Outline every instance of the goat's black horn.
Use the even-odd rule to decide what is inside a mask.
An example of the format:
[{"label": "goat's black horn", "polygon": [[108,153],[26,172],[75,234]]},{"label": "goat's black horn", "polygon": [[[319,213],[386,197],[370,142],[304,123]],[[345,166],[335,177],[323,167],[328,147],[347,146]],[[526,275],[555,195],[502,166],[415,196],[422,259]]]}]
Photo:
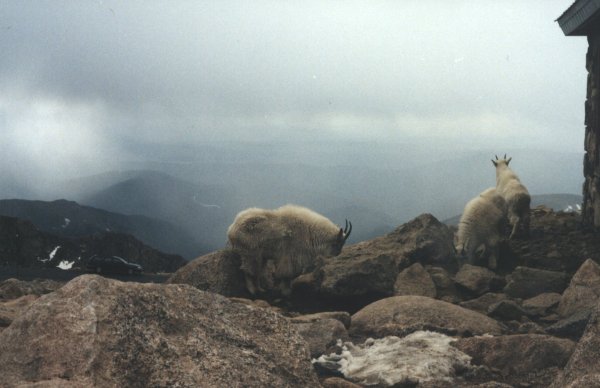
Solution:
[{"label": "goat's black horn", "polygon": [[345,231],[344,241],[346,241],[350,235],[352,230],[352,223],[350,222],[348,222],[348,229],[346,233]]}]

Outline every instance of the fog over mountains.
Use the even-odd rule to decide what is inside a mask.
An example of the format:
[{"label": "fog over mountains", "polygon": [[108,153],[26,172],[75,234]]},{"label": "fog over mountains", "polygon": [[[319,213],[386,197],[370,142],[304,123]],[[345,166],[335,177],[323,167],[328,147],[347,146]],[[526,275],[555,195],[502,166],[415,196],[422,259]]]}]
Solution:
[{"label": "fog over mountains", "polygon": [[[495,171],[490,161],[494,154],[508,152],[513,158],[511,166],[520,176],[532,194],[580,194],[582,179],[582,154],[531,150],[473,150],[456,153],[437,144],[391,144],[349,141],[345,142],[289,144],[269,144],[233,142],[191,147],[159,147],[150,150],[139,159],[122,162],[121,169],[75,177],[65,180],[41,179],[35,182],[4,174],[0,197],[44,200],[67,199],[80,204],[121,214],[149,217],[154,225],[172,225],[180,231],[181,249],[173,251],[189,258],[226,246],[226,229],[238,212],[250,206],[272,208],[291,203],[307,206],[343,225],[345,219],[352,220],[354,227],[351,243],[379,236],[422,213],[431,213],[441,220],[460,214],[467,201],[488,187],[495,185]],[[574,203],[559,204],[552,200],[552,205],[563,209]]]}]

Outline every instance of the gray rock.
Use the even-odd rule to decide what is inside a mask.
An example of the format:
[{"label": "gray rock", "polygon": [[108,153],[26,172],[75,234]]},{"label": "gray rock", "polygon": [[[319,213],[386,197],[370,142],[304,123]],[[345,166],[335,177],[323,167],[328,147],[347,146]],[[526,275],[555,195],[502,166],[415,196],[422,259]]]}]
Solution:
[{"label": "gray rock", "polygon": [[429,265],[425,267],[427,271],[430,275],[433,281],[436,288],[436,298],[450,303],[458,303],[461,299],[460,294],[456,288],[455,283],[452,277],[449,272],[445,269],[441,267],[437,266],[431,266]]},{"label": "gray rock", "polygon": [[507,299],[498,302],[492,305],[488,309],[488,315],[496,319],[505,321],[514,320],[520,320],[526,313],[515,301]]},{"label": "gray rock", "polygon": [[501,290],[505,284],[504,280],[489,269],[483,267],[466,264],[464,264],[455,276],[454,281],[460,286],[476,295],[482,295],[488,292]]},{"label": "gray rock", "polygon": [[293,325],[303,338],[305,339],[309,346],[311,358],[316,358],[323,354],[327,353],[330,348],[336,344],[337,340],[345,341],[349,340],[348,333],[343,324],[337,319],[326,318],[310,321],[292,320]]},{"label": "gray rock", "polygon": [[502,331],[501,326],[494,320],[482,314],[445,302],[422,296],[396,296],[377,301],[365,307],[353,315],[349,334],[356,336],[372,337],[379,338],[391,335],[398,336],[403,336],[418,330],[427,330],[440,332],[446,334],[472,334],[477,335],[487,333],[499,335]]},{"label": "gray rock", "polygon": [[525,267],[517,267],[512,274],[508,275],[507,280],[507,284],[503,292],[512,297],[525,299],[533,297],[543,293],[553,292],[562,293],[567,285],[568,278],[566,274],[562,272],[551,271]]},{"label": "gray rock", "polygon": [[169,284],[189,284],[201,290],[220,294],[224,296],[243,297],[250,296],[245,287],[245,281],[243,273],[240,269],[241,261],[240,257],[236,253],[229,249],[224,249],[200,257],[193,260],[175,272],[166,282]]},{"label": "gray rock", "polygon": [[575,339],[579,339],[583,334],[591,316],[591,310],[581,310],[545,328],[547,333],[557,336]]},{"label": "gray rock", "polygon": [[458,305],[465,308],[476,311],[483,314],[487,314],[490,306],[504,300],[508,299],[508,295],[501,293],[487,293],[474,299],[462,302]]},{"label": "gray rock", "polygon": [[566,364],[576,345],[573,341],[566,339],[561,339],[546,335],[532,334],[520,334],[494,337],[484,336],[459,339],[452,345],[472,357],[471,363],[475,365],[483,365],[501,370],[503,374],[524,374],[552,367],[562,367]]},{"label": "gray rock", "polygon": [[561,298],[561,294],[557,293],[544,293],[534,297],[524,300],[522,304],[522,308],[530,315],[535,316],[541,316],[546,315],[552,313],[554,309],[558,306]]},{"label": "gray rock", "polygon": [[5,385],[14,386],[36,383],[45,386],[181,386],[185,387],[202,386],[291,386],[302,387],[319,385],[311,364],[306,343],[289,320],[269,310],[232,302],[217,294],[204,292],[188,285],[173,285],[125,283],[93,275],[83,275],[73,280],[57,291],[39,298],[7,328],[0,333],[0,374]]},{"label": "gray rock", "polygon": [[435,298],[436,296],[436,288],[431,276],[423,267],[420,263],[415,263],[401,272],[397,277],[394,286],[394,295],[417,295]]},{"label": "gray rock", "polygon": [[598,299],[600,295],[600,266],[592,260],[588,258],[580,267],[572,278],[568,287],[563,294],[558,307],[558,312],[561,317],[566,317],[579,311],[592,309],[598,303]]}]

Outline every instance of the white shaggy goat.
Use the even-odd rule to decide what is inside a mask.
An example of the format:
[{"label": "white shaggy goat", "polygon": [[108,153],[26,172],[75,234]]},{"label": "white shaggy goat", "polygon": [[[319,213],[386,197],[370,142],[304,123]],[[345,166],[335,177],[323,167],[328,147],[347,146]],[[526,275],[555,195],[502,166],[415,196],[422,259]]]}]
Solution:
[{"label": "white shaggy goat", "polygon": [[245,275],[247,288],[253,294],[264,291],[263,283],[273,287],[277,281],[283,282],[284,289],[287,289],[286,283],[300,275],[309,271],[314,267],[316,259],[320,256],[328,257],[338,255],[352,230],[352,224],[347,222],[344,230],[325,217],[307,208],[293,205],[286,205],[274,210],[250,208],[238,213],[227,234],[230,245],[240,254],[242,262],[241,268]]},{"label": "white shaggy goat", "polygon": [[503,233],[507,223],[507,205],[505,201],[497,192],[496,188],[489,188],[468,202],[460,219],[458,227],[456,248],[459,255],[465,256],[470,264],[476,264],[479,258],[488,256],[488,266],[494,270],[497,266],[497,261],[499,257],[499,245],[503,238]]},{"label": "white shaggy goat", "polygon": [[506,159],[506,153],[503,159],[498,159],[497,155],[495,160],[491,160],[496,169],[496,190],[506,201],[508,208],[508,215],[512,230],[510,234],[510,239],[521,233],[526,236],[529,232],[530,214],[530,206],[531,198],[527,189],[521,182],[518,177],[508,166],[512,158]]}]

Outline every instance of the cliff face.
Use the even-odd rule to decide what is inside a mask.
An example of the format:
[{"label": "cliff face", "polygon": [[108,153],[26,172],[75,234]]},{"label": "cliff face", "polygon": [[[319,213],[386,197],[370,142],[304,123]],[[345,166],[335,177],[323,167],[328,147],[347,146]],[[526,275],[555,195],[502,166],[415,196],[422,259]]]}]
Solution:
[{"label": "cliff face", "polygon": [[587,92],[585,106],[585,141],[584,172],[585,180],[583,190],[584,197],[582,214],[584,224],[591,226],[600,227],[600,31],[588,36],[589,47],[586,59],[586,67],[588,71]]}]

